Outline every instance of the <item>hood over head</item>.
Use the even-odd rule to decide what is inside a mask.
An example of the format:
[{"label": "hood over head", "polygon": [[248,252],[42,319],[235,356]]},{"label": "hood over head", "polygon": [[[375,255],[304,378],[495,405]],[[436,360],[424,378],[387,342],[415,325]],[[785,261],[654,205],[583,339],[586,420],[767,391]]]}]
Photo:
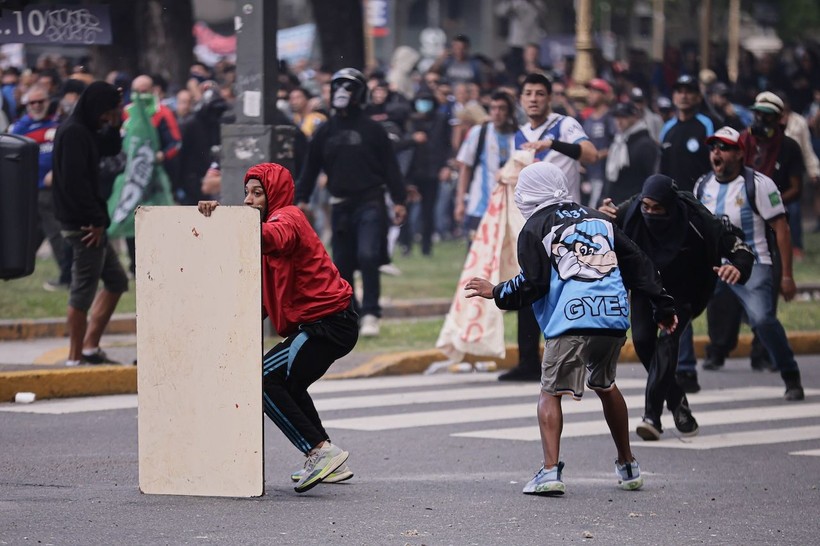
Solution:
[{"label": "hood over head", "polygon": [[647,178],[642,186],[641,198],[648,198],[656,201],[665,207],[668,211],[674,208],[678,201],[677,190],[678,189],[673,179],[665,175],[659,174],[655,174]]},{"label": "hood over head", "polygon": [[256,179],[260,180],[265,190],[267,202],[267,221],[275,211],[287,206],[293,205],[294,197],[294,182],[290,171],[281,165],[274,163],[262,163],[249,168],[244,178],[245,186],[250,179]]},{"label": "hood over head", "polygon": [[521,170],[514,192],[514,200],[525,220],[529,219],[536,211],[554,204],[573,202],[568,190],[566,177],[561,169],[550,163],[541,161],[531,164]]},{"label": "hood over head", "polygon": [[81,94],[71,115],[77,121],[91,130],[96,131],[99,126],[100,116],[106,112],[115,108],[119,105],[122,99],[122,94],[118,88],[104,81],[94,81]]}]

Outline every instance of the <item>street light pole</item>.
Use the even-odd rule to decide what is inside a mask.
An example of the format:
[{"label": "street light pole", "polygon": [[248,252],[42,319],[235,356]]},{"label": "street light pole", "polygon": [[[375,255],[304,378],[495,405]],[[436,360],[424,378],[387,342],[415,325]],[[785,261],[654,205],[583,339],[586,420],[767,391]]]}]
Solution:
[{"label": "street light pole", "polygon": [[578,0],[576,11],[576,53],[572,76],[574,82],[569,91],[571,96],[576,99],[585,99],[587,94],[586,84],[596,76],[592,60],[593,43],[591,34],[592,16],[591,10],[592,6],[591,0]]},{"label": "street light pole", "polygon": [[276,36],[278,25],[277,14],[278,0],[239,0],[234,21],[237,39],[235,123],[223,124],[221,128],[222,146],[221,150],[222,190],[221,200],[224,204],[235,205],[242,204],[244,197],[243,177],[248,168],[255,164],[273,161],[293,170],[293,143],[295,127],[283,125],[275,126],[278,115],[276,104],[278,84],[278,66]]}]

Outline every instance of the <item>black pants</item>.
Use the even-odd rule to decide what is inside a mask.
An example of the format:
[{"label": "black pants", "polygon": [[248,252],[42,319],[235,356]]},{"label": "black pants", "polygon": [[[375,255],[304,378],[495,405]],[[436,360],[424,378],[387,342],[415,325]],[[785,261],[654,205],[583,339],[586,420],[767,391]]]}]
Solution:
[{"label": "black pants", "polygon": [[409,251],[412,247],[415,234],[420,232],[422,254],[426,256],[432,253],[432,237],[435,230],[435,208],[439,190],[439,183],[436,177],[417,177],[413,179],[413,184],[417,187],[421,197],[420,203],[413,206],[420,206],[420,215],[411,214],[406,223],[402,226],[398,242]]},{"label": "black pants", "polygon": [[540,372],[541,368],[540,342],[543,337],[542,332],[531,306],[528,305],[518,311],[518,326],[517,337],[519,352],[519,367],[528,370]]},{"label": "black pants", "polygon": [[675,374],[677,367],[680,338],[682,333],[691,320],[691,307],[684,302],[676,301],[676,307],[679,324],[672,334],[658,333],[658,328],[653,316],[652,307],[649,299],[633,292],[631,299],[631,319],[633,343],[637,354],[648,374],[645,398],[645,410],[644,417],[652,419],[655,424],[659,424],[665,400],[670,411],[675,411],[685,398],[685,394],[676,381]]},{"label": "black pants", "polygon": [[311,323],[301,325],[299,330],[271,349],[263,358],[263,406],[265,413],[297,448],[306,454],[319,443],[329,439],[313,402],[307,391],[309,386],[323,376],[334,361],[349,353],[356,344],[358,337],[358,316],[350,309]]},{"label": "black pants", "polygon": [[387,261],[387,235],[388,221],[386,205],[383,200],[357,202],[352,198],[345,202],[332,207],[332,258],[342,277],[353,286],[354,282],[354,271],[358,269],[362,276],[363,292],[361,306],[356,301],[356,311],[361,315],[369,315],[381,316],[380,297],[380,276],[379,267]]}]

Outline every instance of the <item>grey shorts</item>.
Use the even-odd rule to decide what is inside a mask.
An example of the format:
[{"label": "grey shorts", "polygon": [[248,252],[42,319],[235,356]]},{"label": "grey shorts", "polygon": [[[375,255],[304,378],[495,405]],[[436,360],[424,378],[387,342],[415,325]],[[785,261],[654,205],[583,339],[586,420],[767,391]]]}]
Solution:
[{"label": "grey shorts", "polygon": [[546,340],[542,365],[541,390],[550,395],[570,395],[578,400],[583,396],[585,382],[590,389],[606,391],[610,389],[614,383],[616,375],[616,364],[622,347],[626,341],[626,337],[579,335],[568,335]]},{"label": "grey shorts", "polygon": [[82,242],[83,232],[63,231],[63,236],[71,244],[73,255],[69,301],[69,306],[81,311],[87,312],[90,308],[96,294],[100,279],[105,289],[113,293],[119,294],[128,291],[128,278],[116,252],[107,237],[102,244],[96,247],[88,247]]}]

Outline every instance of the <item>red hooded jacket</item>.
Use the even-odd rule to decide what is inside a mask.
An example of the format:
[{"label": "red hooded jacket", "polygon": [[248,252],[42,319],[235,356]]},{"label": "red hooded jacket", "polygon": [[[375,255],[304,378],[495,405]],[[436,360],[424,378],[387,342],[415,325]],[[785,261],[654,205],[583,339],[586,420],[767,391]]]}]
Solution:
[{"label": "red hooded jacket", "polygon": [[272,163],[254,165],[247,171],[244,181],[246,185],[249,179],[260,179],[265,190],[267,201],[267,217],[262,224],[262,254],[263,306],[280,336],[286,337],[293,333],[300,324],[312,322],[344,310],[349,306],[352,295],[352,287],[340,275],[317,235],[302,211],[292,204],[294,197],[294,182],[289,171],[280,165]]}]

